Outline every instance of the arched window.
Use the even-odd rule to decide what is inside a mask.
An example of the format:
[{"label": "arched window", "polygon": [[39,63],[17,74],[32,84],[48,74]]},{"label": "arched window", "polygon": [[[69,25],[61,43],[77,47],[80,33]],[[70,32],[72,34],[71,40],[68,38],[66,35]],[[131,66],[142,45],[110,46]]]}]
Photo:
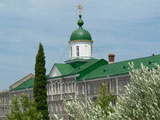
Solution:
[{"label": "arched window", "polygon": [[72,85],[72,91],[73,93],[75,89],[75,85],[73,80]]},{"label": "arched window", "polygon": [[56,81],[56,94],[58,94],[58,83]]},{"label": "arched window", "polygon": [[68,93],[68,85],[66,81],[65,89],[65,93]]},{"label": "arched window", "polygon": [[58,109],[58,103],[56,103],[55,106],[55,110],[57,113]]},{"label": "arched window", "polygon": [[55,85],[53,83],[53,94],[55,94]]},{"label": "arched window", "polygon": [[51,85],[49,85],[50,96],[52,94]]},{"label": "arched window", "polygon": [[76,51],[78,57],[79,55],[79,46],[76,46]]},{"label": "arched window", "polygon": [[58,87],[59,95],[61,93],[61,89],[60,84],[59,82]]},{"label": "arched window", "polygon": [[63,81],[63,93],[65,93],[65,85]]}]

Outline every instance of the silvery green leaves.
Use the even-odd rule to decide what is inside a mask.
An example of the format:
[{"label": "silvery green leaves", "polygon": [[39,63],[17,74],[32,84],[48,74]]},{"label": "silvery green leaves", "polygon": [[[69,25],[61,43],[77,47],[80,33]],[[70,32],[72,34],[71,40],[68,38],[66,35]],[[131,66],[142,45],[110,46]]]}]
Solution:
[{"label": "silvery green leaves", "polygon": [[[89,99],[85,102],[83,101],[79,101],[75,99],[74,100],[65,102],[66,112],[67,112],[69,117],[73,120],[105,120],[106,118],[104,111],[103,111],[99,105],[97,105]],[[56,114],[55,117],[58,120],[60,119],[58,118]]]},{"label": "silvery green leaves", "polygon": [[115,107],[114,106],[115,113],[110,113],[110,115],[109,119],[114,120],[138,120],[159,120],[160,116],[160,66],[156,64],[154,64],[155,67],[151,69],[141,64],[141,65],[140,69],[134,69],[133,64],[131,64],[129,65],[131,70],[130,72],[131,78],[130,85],[126,86],[126,95],[118,98],[118,101]]},{"label": "silvery green leaves", "polygon": [[115,106],[111,104],[109,106],[111,110],[112,108],[114,112],[109,112],[109,114],[107,117],[106,115],[100,106],[96,104],[90,100],[87,100],[87,102],[83,102],[76,100],[65,102],[66,108],[66,110],[68,114],[72,119],[73,120],[159,120],[160,116],[160,66],[154,63],[154,67],[150,68],[146,67],[142,64],[141,63],[140,69],[136,69],[132,63],[129,64],[130,74],[131,78],[130,79],[130,84],[126,86],[125,95],[123,95],[119,96],[117,102]]}]

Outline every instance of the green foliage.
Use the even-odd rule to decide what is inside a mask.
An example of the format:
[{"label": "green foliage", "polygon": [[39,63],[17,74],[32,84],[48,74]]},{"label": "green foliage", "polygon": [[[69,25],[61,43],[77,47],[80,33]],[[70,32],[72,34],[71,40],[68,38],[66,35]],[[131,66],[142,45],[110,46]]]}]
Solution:
[{"label": "green foliage", "polygon": [[16,96],[13,97],[11,106],[9,107],[11,107],[11,111],[7,116],[8,120],[42,120],[42,115],[41,113],[37,111],[35,104],[35,102],[29,99],[27,95],[23,94],[22,94],[19,100],[18,99]]},{"label": "green foliage", "polygon": [[160,118],[160,67],[159,65],[155,65],[155,68],[157,69],[150,69],[142,65],[141,64],[141,68],[139,69],[134,70],[133,64],[130,64],[131,69],[130,76],[131,74],[131,79],[130,86],[129,84],[126,88],[126,92],[127,94],[126,96],[122,96],[118,98],[118,101],[114,109],[115,111],[115,113],[110,114],[110,117],[108,117],[112,120],[159,120]]},{"label": "green foliage", "polygon": [[109,95],[107,95],[107,86],[103,83],[102,83],[100,88],[99,89],[99,96],[97,98],[96,104],[99,105],[106,115],[107,117],[109,114],[109,112],[113,112],[113,109],[109,107],[109,104],[113,102],[114,101],[114,97],[113,97],[112,93],[109,93]]},{"label": "green foliage", "polygon": [[[160,118],[160,70],[160,66],[155,64],[155,68],[150,69],[142,65],[140,69],[134,69],[133,64],[130,64],[130,65],[131,73],[130,71],[131,80],[130,84],[126,87],[126,95],[120,96],[117,101],[116,105],[114,106],[110,104],[108,108],[109,109],[106,109],[105,104],[109,105],[108,104],[105,99],[106,99],[105,94],[105,89],[101,86],[100,93],[101,95],[97,98],[98,103],[96,104],[89,100],[87,100],[87,104],[83,104],[85,103],[77,100],[70,101],[65,103],[66,107],[66,110],[69,116],[74,120],[159,120]],[[114,111],[115,112],[110,111],[111,107]],[[109,112],[105,113],[105,109],[109,111]]]},{"label": "green foliage", "polygon": [[35,73],[34,88],[33,88],[35,103],[36,101],[36,106],[38,110],[38,111],[42,113],[43,117],[44,120],[48,120],[49,119],[48,117],[48,113],[47,98],[47,92],[46,87],[47,83],[46,72],[45,63],[45,59],[44,50],[42,45],[40,42],[39,47],[39,49],[37,54],[36,57],[35,69]]},{"label": "green foliage", "polygon": [[[85,102],[87,103],[81,102],[83,101],[79,101],[75,99],[74,100],[65,102],[66,111],[69,116],[70,119],[71,117],[71,120],[106,120],[106,116],[104,112],[99,105],[97,105],[92,101],[89,99]],[[56,120],[59,120],[59,118],[55,115]],[[61,120],[63,120],[62,118]]]}]

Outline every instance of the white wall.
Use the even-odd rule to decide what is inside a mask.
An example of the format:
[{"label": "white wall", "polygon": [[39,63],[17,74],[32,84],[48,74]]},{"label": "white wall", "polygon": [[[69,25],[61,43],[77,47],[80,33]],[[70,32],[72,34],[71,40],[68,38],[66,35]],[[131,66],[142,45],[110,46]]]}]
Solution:
[{"label": "white wall", "polygon": [[[92,56],[92,46],[93,42],[87,41],[82,41],[84,42],[80,41],[71,41],[70,44],[70,54],[69,52],[70,59],[80,58],[87,59],[91,58]],[[77,51],[76,46],[79,46],[79,56],[77,56]],[[72,57],[71,54],[71,46],[72,48]]]},{"label": "white wall", "polygon": [[62,75],[56,66],[54,65],[49,75],[49,77],[53,77],[60,76]]}]

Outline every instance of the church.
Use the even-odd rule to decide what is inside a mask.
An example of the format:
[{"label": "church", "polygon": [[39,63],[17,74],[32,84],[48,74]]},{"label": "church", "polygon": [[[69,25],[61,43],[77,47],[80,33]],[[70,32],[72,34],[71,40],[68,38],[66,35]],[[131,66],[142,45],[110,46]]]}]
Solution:
[{"label": "church", "polygon": [[[85,101],[88,97],[94,100],[97,98],[100,85],[103,83],[106,85],[109,92],[112,91],[113,95],[117,96],[125,94],[124,89],[125,91],[125,85],[129,84],[130,80],[129,70],[128,67],[128,63],[134,62],[135,68],[140,68],[141,63],[150,68],[150,69],[154,67],[153,63],[160,64],[160,55],[153,55],[146,57],[123,61],[119,62],[115,62],[115,54],[108,54],[108,60],[102,59],[97,59],[93,57],[92,51],[94,42],[91,35],[88,31],[83,28],[84,21],[82,19],[82,15],[80,11],[78,23],[78,28],[71,35],[69,41],[70,50],[69,53],[69,59],[63,63],[55,63],[50,71],[48,75],[47,86],[47,99],[49,115],[50,120],[54,120],[54,114],[57,114],[60,118],[62,117],[67,120],[67,114],[64,107],[63,101],[72,99],[70,98],[75,98],[79,100]],[[15,83],[10,86],[8,91],[0,92],[0,119],[6,119],[6,115],[9,111],[9,106],[14,95],[20,96],[23,93],[28,94],[29,98],[33,99],[34,74],[29,74]]]}]

